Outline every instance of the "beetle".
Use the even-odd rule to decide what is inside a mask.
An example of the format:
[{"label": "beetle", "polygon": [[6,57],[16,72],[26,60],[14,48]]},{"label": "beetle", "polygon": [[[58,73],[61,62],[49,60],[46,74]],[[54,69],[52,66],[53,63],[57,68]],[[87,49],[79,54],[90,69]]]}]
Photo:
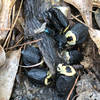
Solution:
[{"label": "beetle", "polygon": [[63,49],[65,46],[67,41],[66,40],[65,36],[60,34],[56,35],[55,37],[53,37],[56,42],[56,44],[58,51]]},{"label": "beetle", "polygon": [[79,64],[81,60],[82,61],[83,60],[83,56],[82,53],[77,50],[72,50],[68,51],[63,51],[62,54],[63,57],[67,63],[68,64],[72,64],[70,65],[75,64]]},{"label": "beetle", "polygon": [[31,45],[28,45],[24,48],[26,49],[23,49],[21,53],[22,55],[22,61],[25,66],[28,66],[39,63],[41,61],[42,57],[40,52],[38,48]]},{"label": "beetle", "polygon": [[40,14],[38,18],[39,18],[41,22],[41,19],[43,23],[43,21],[46,22],[47,22],[47,26],[53,28],[51,29],[55,30],[56,33],[61,33],[66,32],[69,28],[69,22],[65,15],[61,12],[62,11],[57,8],[51,7],[53,8],[51,8],[48,10]]},{"label": "beetle", "polygon": [[88,27],[80,23],[78,23],[74,25],[71,29],[72,30],[70,30],[67,32],[66,32],[65,36],[67,40],[67,44],[70,45],[75,45],[83,43],[87,38],[88,36]]},{"label": "beetle", "polygon": [[[66,32],[68,30],[69,26],[69,22],[65,15],[58,9],[56,8],[53,8],[49,9],[49,11],[50,12],[55,15],[53,16],[58,20],[60,25],[62,25],[63,29],[64,27],[64,32]],[[54,22],[53,22],[54,24],[56,23]]]},{"label": "beetle", "polygon": [[[68,96],[68,95],[74,84],[76,77],[77,76],[69,76],[71,77],[68,76],[60,75],[57,80],[56,83],[56,88],[60,96]],[[74,91],[72,93],[72,97],[73,97],[75,93],[75,88]]]},{"label": "beetle", "polygon": [[52,79],[52,75],[51,75],[50,71],[47,70],[43,68],[32,68],[31,70],[27,71],[27,75],[29,79],[31,79],[32,82],[42,85],[49,85],[50,84]]},{"label": "beetle", "polygon": [[76,78],[77,74],[75,70],[72,66],[64,64],[58,64],[57,70],[58,74],[58,77],[56,81],[56,88],[59,94],[63,96],[65,95],[69,95],[68,94],[73,86]]}]

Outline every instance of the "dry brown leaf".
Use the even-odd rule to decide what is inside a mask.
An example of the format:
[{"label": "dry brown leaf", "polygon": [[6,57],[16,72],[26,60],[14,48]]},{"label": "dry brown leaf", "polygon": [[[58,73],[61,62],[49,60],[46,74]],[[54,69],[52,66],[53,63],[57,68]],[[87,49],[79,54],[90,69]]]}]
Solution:
[{"label": "dry brown leaf", "polygon": [[100,7],[100,0],[92,0],[93,6],[95,6]]},{"label": "dry brown leaf", "polygon": [[72,5],[79,10],[81,14],[83,19],[88,26],[92,26],[92,12],[91,14],[92,8],[92,0],[63,0],[67,3],[68,3]]},{"label": "dry brown leaf", "polygon": [[[13,4],[15,0],[2,0],[2,2],[4,3],[0,4],[1,6],[2,4],[2,7],[0,13],[0,42],[3,42],[1,41],[5,39],[7,34],[10,27],[10,19],[11,11]],[[0,0],[0,1],[1,1],[1,0]]]},{"label": "dry brown leaf", "polygon": [[61,2],[61,0],[51,0],[52,5],[59,5]]},{"label": "dry brown leaf", "polygon": [[0,44],[0,68],[3,64],[4,65],[6,59],[6,55],[4,50],[2,46]]},{"label": "dry brown leaf", "polygon": [[94,2],[100,2],[100,0],[91,0]]},{"label": "dry brown leaf", "polygon": [[0,0],[0,13],[1,11],[3,2],[4,1]]},{"label": "dry brown leaf", "polygon": [[84,57],[84,60],[80,62],[84,67],[85,69],[93,67],[93,62],[92,58],[88,57]]},{"label": "dry brown leaf", "polygon": [[18,69],[21,52],[21,49],[18,50],[10,52],[7,53],[7,58],[6,62],[4,66],[0,68],[0,100],[9,100],[12,92],[12,90],[14,83],[15,77]]},{"label": "dry brown leaf", "polygon": [[93,40],[96,45],[98,49],[99,55],[100,53],[100,30],[94,29],[92,27],[89,31],[91,39]]},{"label": "dry brown leaf", "polygon": [[[11,36],[12,32],[14,28],[18,18],[22,7],[23,1],[24,0],[21,0],[21,1],[18,12],[14,21],[12,25],[9,33],[6,39],[5,40],[4,45],[3,43],[3,47],[5,47],[7,43]],[[12,4],[13,6],[16,0],[13,0],[10,6],[10,9],[12,8]],[[10,10],[10,11],[11,11],[12,10]],[[10,12],[10,14],[11,14],[11,13]],[[8,44],[9,44],[9,43],[8,42]]]}]

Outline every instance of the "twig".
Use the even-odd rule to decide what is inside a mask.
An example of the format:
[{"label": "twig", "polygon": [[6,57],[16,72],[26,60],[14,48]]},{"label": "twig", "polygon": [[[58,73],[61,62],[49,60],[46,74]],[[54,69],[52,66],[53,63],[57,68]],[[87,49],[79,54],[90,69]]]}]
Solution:
[{"label": "twig", "polygon": [[25,45],[35,43],[43,39],[37,39],[39,40],[34,40],[29,42],[18,45],[16,45],[12,47],[6,48],[7,49],[5,50],[10,49],[17,47],[21,47]]},{"label": "twig", "polygon": [[24,36],[23,35],[15,45],[16,46],[17,45],[23,40]]},{"label": "twig", "polygon": [[12,13],[12,25],[14,23],[15,11],[15,5],[14,5]]},{"label": "twig", "polygon": [[9,31],[11,29],[9,28],[0,28],[0,31]]},{"label": "twig", "polygon": [[20,13],[23,1],[24,0],[22,0],[20,4],[20,6],[16,17],[14,23],[13,23],[9,33],[7,37],[3,46],[4,47],[5,47],[8,40],[12,33],[13,29],[14,28],[18,18]]},{"label": "twig", "polygon": [[29,68],[36,67],[43,64],[44,60],[40,60],[42,61],[38,63],[30,66],[25,66],[19,65],[20,67]]},{"label": "twig", "polygon": [[76,85],[80,75],[80,72],[79,75],[78,75],[72,88],[68,95],[67,99],[65,100],[69,100],[72,93]]},{"label": "twig", "polygon": [[[75,16],[76,18],[81,16],[81,14],[79,14]],[[75,18],[67,18],[71,20]]]},{"label": "twig", "polygon": [[75,95],[72,99],[72,100],[76,100],[74,99],[80,95],[79,94]]},{"label": "twig", "polygon": [[96,6],[100,7],[100,3],[94,2],[93,1],[93,5]]},{"label": "twig", "polygon": [[89,26],[83,22],[75,16],[71,14],[71,16],[79,22],[83,24],[88,27],[91,27]]},{"label": "twig", "polygon": [[[12,24],[14,23],[14,16],[15,16],[15,2],[14,2],[14,5],[12,10]],[[11,35],[9,37],[8,41],[6,45],[7,45],[7,49],[11,40]],[[16,0],[15,0],[16,1]]]},{"label": "twig", "polygon": [[[12,25],[14,22],[15,10],[15,0],[14,1],[14,5],[12,11]],[[7,45],[6,43],[7,47],[8,48],[10,42],[11,36],[11,34],[8,40],[8,41]]]},{"label": "twig", "polygon": [[91,29],[93,28],[83,22],[79,19],[73,15],[71,13],[71,16],[79,22],[83,24],[88,27],[92,32],[93,30]]},{"label": "twig", "polygon": [[81,14],[79,14],[74,17],[78,17],[77,18],[81,16]]}]

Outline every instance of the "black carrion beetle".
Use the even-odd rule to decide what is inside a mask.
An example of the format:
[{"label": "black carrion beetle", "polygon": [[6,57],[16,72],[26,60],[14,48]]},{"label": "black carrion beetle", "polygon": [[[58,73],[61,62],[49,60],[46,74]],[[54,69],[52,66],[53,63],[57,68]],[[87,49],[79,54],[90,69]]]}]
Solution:
[{"label": "black carrion beetle", "polygon": [[87,27],[84,25],[80,23],[78,23],[74,25],[71,30],[66,33],[65,35],[67,40],[67,44],[72,45],[80,44],[84,42],[87,38],[88,34],[88,27]]},{"label": "black carrion beetle", "polygon": [[65,30],[63,31],[67,31],[69,27],[69,22],[65,15],[58,9],[56,8],[52,8],[48,10],[50,11],[48,12],[52,12],[50,13],[54,14],[55,18],[59,21],[59,23]]},{"label": "black carrion beetle", "polygon": [[57,42],[57,45],[59,49],[63,49],[66,44],[67,40],[66,42],[66,37],[63,35],[59,34],[54,37]]},{"label": "black carrion beetle", "polygon": [[69,22],[66,17],[59,9],[55,8],[51,7],[53,8],[51,8],[47,11],[46,11],[39,15],[39,19],[45,22],[47,22],[47,26],[52,27],[55,31],[55,32],[59,33],[57,32],[61,32],[64,33],[61,31],[65,31],[64,32],[68,30],[69,28]]},{"label": "black carrion beetle", "polygon": [[58,78],[56,82],[56,88],[59,94],[59,95],[63,96],[66,95],[67,96],[70,91],[71,90],[73,86],[77,75],[75,70],[72,66],[64,64],[60,64],[57,66]]},{"label": "black carrion beetle", "polygon": [[70,51],[63,51],[62,54],[63,57],[67,63],[68,64],[79,64],[80,62],[81,60],[82,62],[83,57],[82,53],[77,50],[72,50]]},{"label": "black carrion beetle", "polygon": [[[67,97],[74,84],[76,77],[77,76],[68,76],[60,75],[57,80],[56,83],[56,88],[60,96],[66,96]],[[72,93],[71,97],[72,99],[75,94],[75,88],[74,91]],[[71,98],[70,100],[72,100]]]},{"label": "black carrion beetle", "polygon": [[41,54],[38,48],[35,47],[31,45],[28,45],[24,48],[26,49],[23,49],[21,53],[22,55],[22,61],[25,66],[29,66],[40,62],[42,58]]},{"label": "black carrion beetle", "polygon": [[34,68],[32,69],[28,71],[27,70],[27,75],[29,79],[31,79],[32,82],[39,84],[49,85],[50,84],[52,79],[50,78],[52,77],[51,73],[47,70],[43,68]]}]

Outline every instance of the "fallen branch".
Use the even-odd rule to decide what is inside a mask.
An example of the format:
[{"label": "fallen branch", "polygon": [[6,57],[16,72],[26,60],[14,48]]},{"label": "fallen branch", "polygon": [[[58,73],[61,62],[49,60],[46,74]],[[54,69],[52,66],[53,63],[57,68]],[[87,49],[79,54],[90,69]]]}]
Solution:
[{"label": "fallen branch", "polygon": [[17,47],[21,47],[25,45],[35,43],[40,41],[41,40],[43,39],[38,39],[36,40],[30,41],[22,44],[16,45],[12,47],[6,48],[6,51],[8,49],[12,49]]}]

